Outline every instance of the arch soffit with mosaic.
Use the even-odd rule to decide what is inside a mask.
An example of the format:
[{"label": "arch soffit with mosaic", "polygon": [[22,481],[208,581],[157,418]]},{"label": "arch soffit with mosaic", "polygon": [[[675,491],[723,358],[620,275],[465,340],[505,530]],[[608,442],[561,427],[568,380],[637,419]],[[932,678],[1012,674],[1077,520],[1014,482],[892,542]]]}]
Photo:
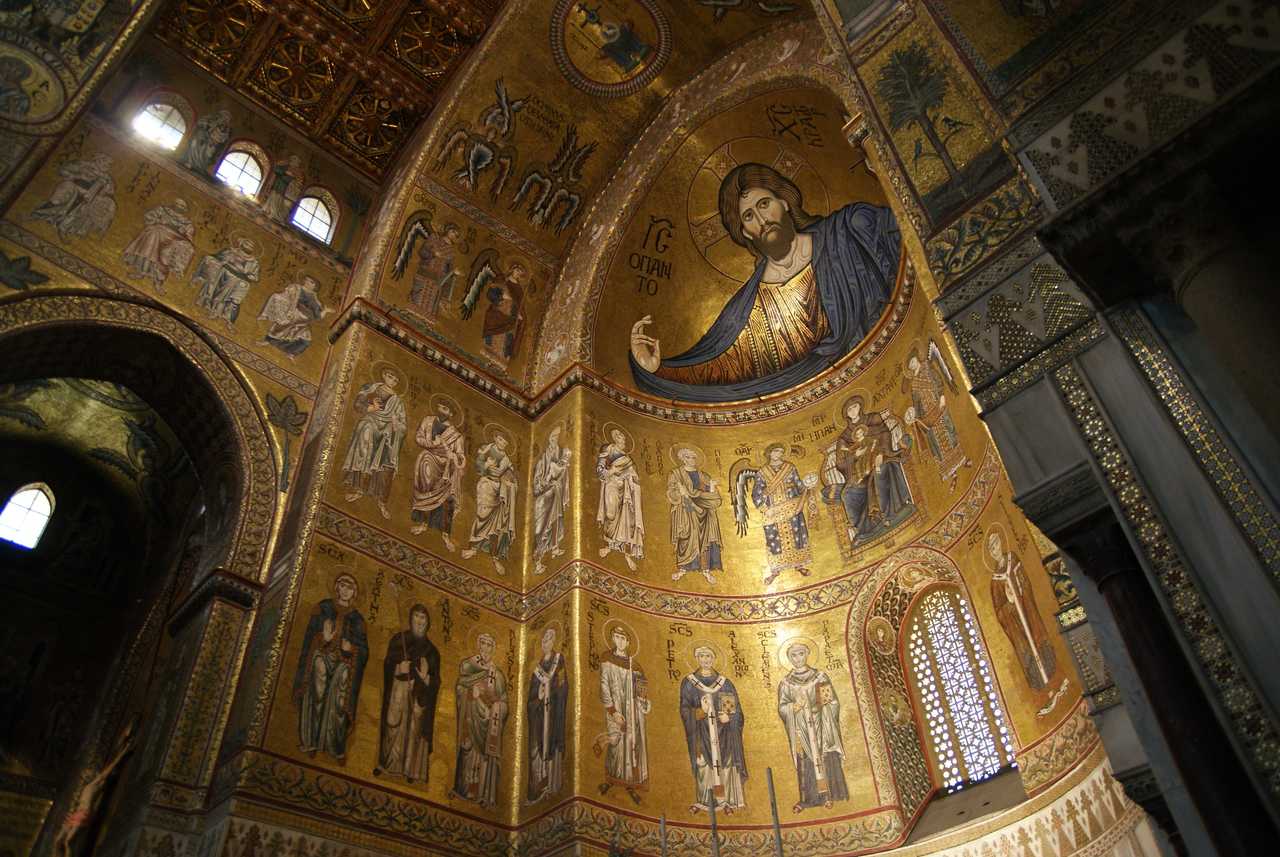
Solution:
[{"label": "arch soffit with mosaic", "polygon": [[[538,360],[533,376],[533,389],[543,388],[576,362],[592,361],[595,313],[602,296],[607,272],[627,226],[669,159],[697,128],[720,113],[762,93],[789,87],[810,87],[833,94],[851,115],[863,114],[862,97],[856,83],[833,64],[837,61],[818,22],[811,20],[783,24],[731,49],[668,97],[661,111],[639,136],[621,160],[618,171],[590,203],[554,284],[536,341]],[[886,198],[894,198],[893,188],[885,187]],[[653,169],[641,169],[642,164],[654,165]]]},{"label": "arch soffit with mosaic", "polygon": [[[258,583],[265,582],[266,565],[277,511],[277,483],[275,454],[264,415],[237,367],[184,320],[165,309],[124,298],[73,292],[22,295],[0,302],[0,342],[11,336],[59,329],[92,328],[142,334],[163,341],[209,384],[234,434],[235,448],[224,455],[239,470],[239,497],[228,498],[228,506],[236,511],[227,529],[225,559],[215,563],[241,578]],[[181,439],[181,420],[168,420]]]}]

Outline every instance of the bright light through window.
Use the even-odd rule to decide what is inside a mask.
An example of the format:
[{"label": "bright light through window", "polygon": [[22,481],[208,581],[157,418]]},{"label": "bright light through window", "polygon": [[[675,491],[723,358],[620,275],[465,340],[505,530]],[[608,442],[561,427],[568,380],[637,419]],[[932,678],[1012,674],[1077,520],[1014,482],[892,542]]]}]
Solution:
[{"label": "bright light through window", "polygon": [[321,241],[328,243],[332,226],[332,216],[328,208],[323,201],[316,197],[305,197],[297,204],[292,217],[292,223],[299,228]]},{"label": "bright light through window", "polygon": [[53,494],[44,484],[35,484],[23,487],[13,495],[0,513],[0,538],[29,549],[33,548],[37,545],[52,514],[53,508]]},{"label": "bright light through window", "polygon": [[223,158],[218,167],[215,176],[218,180],[243,193],[252,196],[256,195],[261,187],[263,176],[261,165],[250,153],[243,151],[232,151]]},{"label": "bright light through window", "polygon": [[135,117],[132,124],[135,132],[151,142],[167,150],[175,150],[182,140],[186,129],[185,120],[179,110],[173,105],[162,103],[151,103]]}]

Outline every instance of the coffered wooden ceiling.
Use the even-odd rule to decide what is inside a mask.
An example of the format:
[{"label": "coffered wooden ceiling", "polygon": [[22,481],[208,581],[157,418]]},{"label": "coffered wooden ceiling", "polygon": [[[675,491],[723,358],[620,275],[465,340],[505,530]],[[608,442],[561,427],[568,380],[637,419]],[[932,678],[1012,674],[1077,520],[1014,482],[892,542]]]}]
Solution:
[{"label": "coffered wooden ceiling", "polygon": [[173,0],[156,22],[155,35],[192,61],[303,134],[329,148],[364,173],[380,179],[418,122],[427,115],[449,77],[479,40],[502,4],[500,0],[205,0]]}]

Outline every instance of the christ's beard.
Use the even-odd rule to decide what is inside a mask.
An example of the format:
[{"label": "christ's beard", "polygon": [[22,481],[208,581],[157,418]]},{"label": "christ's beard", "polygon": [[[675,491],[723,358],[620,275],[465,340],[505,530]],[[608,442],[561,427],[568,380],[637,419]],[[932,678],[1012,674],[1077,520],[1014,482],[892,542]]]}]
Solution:
[{"label": "christ's beard", "polygon": [[763,235],[753,241],[755,248],[771,259],[778,260],[784,258],[790,253],[796,237],[796,231],[794,226],[789,220],[775,224],[769,224],[766,228]]}]

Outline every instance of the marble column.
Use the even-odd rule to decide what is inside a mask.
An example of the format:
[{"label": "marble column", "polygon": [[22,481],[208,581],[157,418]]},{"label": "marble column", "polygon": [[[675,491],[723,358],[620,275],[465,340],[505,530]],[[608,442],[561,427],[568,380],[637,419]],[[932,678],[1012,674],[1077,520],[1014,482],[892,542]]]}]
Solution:
[{"label": "marble column", "polygon": [[[1202,817],[1217,856],[1269,853],[1278,834],[1251,784],[1248,773],[1215,716],[1206,697],[1165,618],[1120,524],[1109,512],[1102,512],[1058,535],[1056,540],[1075,565],[1096,587],[1106,603],[1116,629],[1139,678],[1188,798]],[[1161,825],[1177,854],[1190,854],[1164,795],[1149,770],[1116,773],[1132,800],[1138,803]]]}]

